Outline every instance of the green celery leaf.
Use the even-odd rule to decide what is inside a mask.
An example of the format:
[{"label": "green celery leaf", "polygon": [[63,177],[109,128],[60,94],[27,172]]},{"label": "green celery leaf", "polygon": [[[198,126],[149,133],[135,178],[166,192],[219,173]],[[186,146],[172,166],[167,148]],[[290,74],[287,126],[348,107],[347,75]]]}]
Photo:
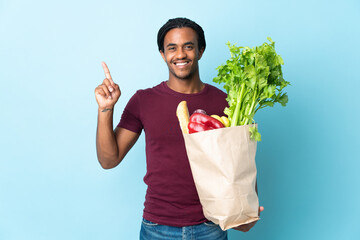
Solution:
[{"label": "green celery leaf", "polygon": [[274,41],[269,37],[266,38],[272,43],[274,43]]},{"label": "green celery leaf", "polygon": [[284,65],[284,62],[281,56],[279,55],[277,55],[278,61],[281,65]]},{"label": "green celery leaf", "polygon": [[249,132],[251,133],[250,138],[252,140],[257,141],[261,141],[261,135],[258,131],[257,127],[254,125],[253,127],[249,127]]},{"label": "green celery leaf", "polygon": [[282,94],[278,100],[278,101],[282,106],[286,106],[286,105],[288,102],[288,97],[286,93]]}]

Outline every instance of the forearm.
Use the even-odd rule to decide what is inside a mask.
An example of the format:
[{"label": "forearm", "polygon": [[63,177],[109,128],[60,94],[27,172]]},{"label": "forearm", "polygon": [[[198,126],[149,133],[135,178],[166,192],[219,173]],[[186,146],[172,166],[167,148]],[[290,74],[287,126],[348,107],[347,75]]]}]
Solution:
[{"label": "forearm", "polygon": [[118,147],[116,142],[116,138],[113,129],[113,110],[108,110],[103,112],[100,108],[98,111],[98,121],[96,138],[96,142],[97,156],[100,163],[102,167],[108,169],[116,166],[119,162],[118,157],[119,156],[118,151]]}]

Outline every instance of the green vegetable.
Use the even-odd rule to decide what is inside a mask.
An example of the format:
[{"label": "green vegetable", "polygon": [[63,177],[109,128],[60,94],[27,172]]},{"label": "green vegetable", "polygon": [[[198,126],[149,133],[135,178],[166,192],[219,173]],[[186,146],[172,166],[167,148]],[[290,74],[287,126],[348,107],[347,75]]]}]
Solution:
[{"label": "green vegetable", "polygon": [[[230,126],[245,125],[255,123],[254,116],[258,110],[268,106],[273,107],[276,102],[280,103],[284,107],[288,101],[288,95],[282,90],[291,83],[284,80],[281,67],[284,63],[282,57],[275,52],[275,43],[272,39],[268,37],[270,44],[266,42],[260,46],[251,48],[247,47],[239,47],[227,43],[232,57],[216,69],[219,71],[216,77],[212,80],[218,84],[224,83],[224,88],[228,94],[227,99],[229,107],[225,108],[224,112],[228,117],[231,123]],[[261,141],[261,136],[254,124],[250,129],[252,140]]]}]

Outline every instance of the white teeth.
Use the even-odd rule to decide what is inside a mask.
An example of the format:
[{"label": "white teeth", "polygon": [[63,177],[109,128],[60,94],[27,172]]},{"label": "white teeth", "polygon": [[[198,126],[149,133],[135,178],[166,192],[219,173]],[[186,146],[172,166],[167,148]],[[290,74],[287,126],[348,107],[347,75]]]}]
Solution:
[{"label": "white teeth", "polygon": [[181,65],[186,65],[188,63],[184,62],[186,63],[174,63],[177,65],[183,66]]}]

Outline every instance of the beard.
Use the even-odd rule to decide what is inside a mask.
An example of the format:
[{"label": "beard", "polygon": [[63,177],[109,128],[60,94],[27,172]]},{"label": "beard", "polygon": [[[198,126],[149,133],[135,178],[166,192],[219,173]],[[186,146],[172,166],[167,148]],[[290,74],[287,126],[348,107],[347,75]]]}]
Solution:
[{"label": "beard", "polygon": [[[197,65],[196,68],[193,68],[188,71],[184,72],[180,71],[177,73],[176,73],[175,69],[172,68],[168,66],[171,76],[172,75],[181,80],[187,80],[192,78],[198,70],[198,66]],[[194,67],[196,66],[194,66],[192,66]]]}]

